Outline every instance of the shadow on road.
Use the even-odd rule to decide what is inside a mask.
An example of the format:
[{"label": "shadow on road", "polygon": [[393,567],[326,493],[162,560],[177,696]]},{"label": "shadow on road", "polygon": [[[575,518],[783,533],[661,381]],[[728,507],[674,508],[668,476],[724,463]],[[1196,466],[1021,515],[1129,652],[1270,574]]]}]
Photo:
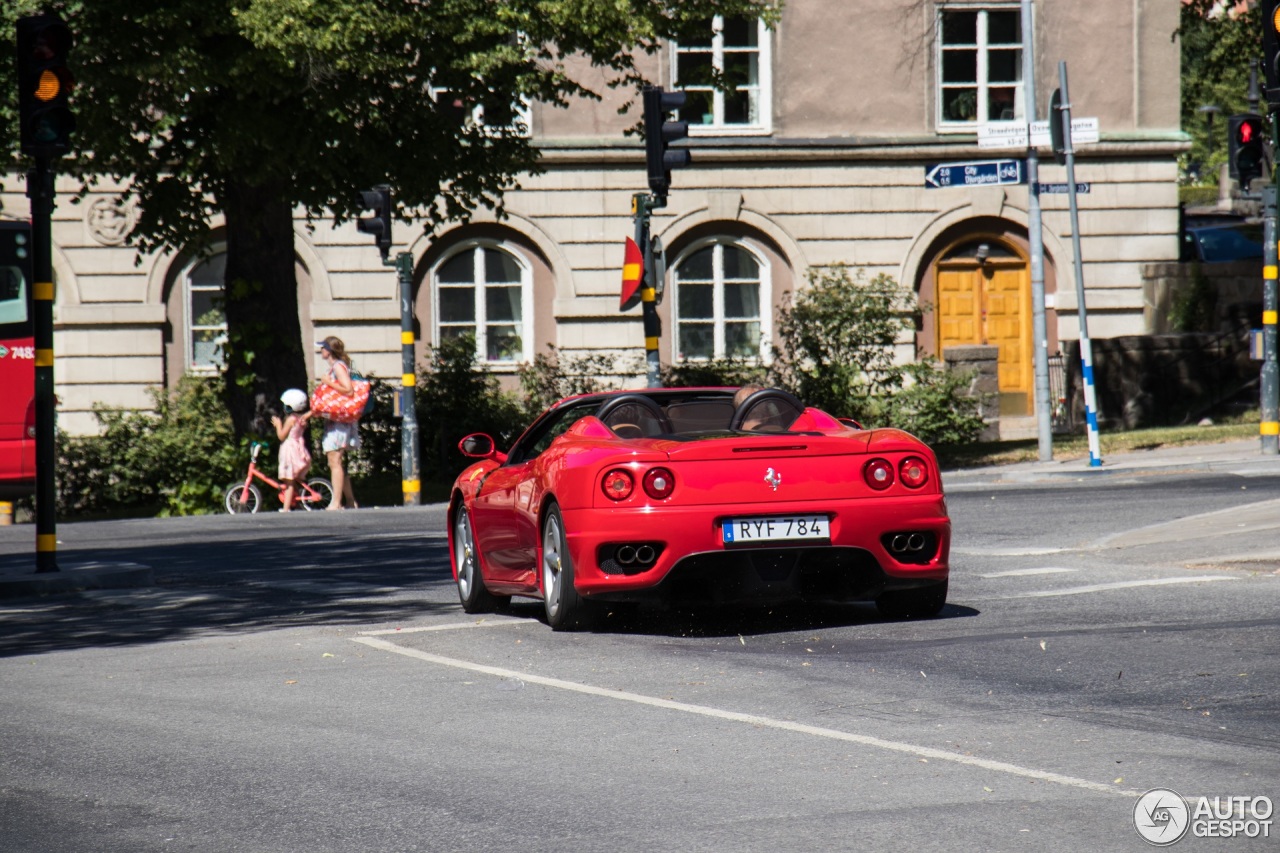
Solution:
[{"label": "shadow on road", "polygon": [[381,624],[439,612],[459,612],[452,596],[427,595],[426,590],[452,584],[445,541],[409,533],[373,538],[310,535],[303,546],[296,538],[258,538],[254,540],[149,546],[142,543],[102,549],[67,549],[59,552],[60,561],[114,560],[152,566],[157,584],[148,588],[92,591],[55,596],[16,599],[0,602],[0,657],[100,646],[118,646],[184,639],[216,632],[236,632],[295,626]]}]

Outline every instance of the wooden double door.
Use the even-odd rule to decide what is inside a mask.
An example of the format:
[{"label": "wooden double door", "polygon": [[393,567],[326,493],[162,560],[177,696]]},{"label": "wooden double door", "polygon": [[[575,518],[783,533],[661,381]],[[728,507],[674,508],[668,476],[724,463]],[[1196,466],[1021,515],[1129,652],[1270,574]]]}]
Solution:
[{"label": "wooden double door", "polygon": [[998,375],[1001,415],[1031,415],[1034,398],[1032,314],[1028,266],[1021,258],[987,259],[981,262],[974,257],[939,261],[937,269],[937,306],[938,354],[942,354],[946,347],[964,345],[993,345],[998,347]]}]

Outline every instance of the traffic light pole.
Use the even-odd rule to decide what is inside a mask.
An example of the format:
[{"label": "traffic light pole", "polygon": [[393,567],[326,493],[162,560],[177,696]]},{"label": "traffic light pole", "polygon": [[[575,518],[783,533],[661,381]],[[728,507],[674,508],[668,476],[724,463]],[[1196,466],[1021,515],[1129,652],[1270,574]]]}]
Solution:
[{"label": "traffic light pole", "polygon": [[[1261,370],[1261,412],[1260,427],[1261,451],[1263,455],[1277,455],[1280,451],[1280,365],[1277,361],[1278,264],[1277,225],[1277,186],[1273,183],[1264,187],[1262,192],[1264,216],[1264,260],[1263,327],[1264,360]],[[1274,112],[1271,121],[1277,121]]]},{"label": "traffic light pole", "polygon": [[657,311],[656,295],[657,291],[656,270],[652,241],[650,235],[650,213],[652,209],[665,206],[665,199],[643,193],[633,194],[633,213],[635,221],[635,242],[642,252],[644,281],[641,287],[643,328],[645,339],[647,386],[651,388],[661,387],[659,344],[662,326]]},{"label": "traffic light pole", "polygon": [[56,549],[55,414],[56,402],[54,376],[53,310],[55,295],[52,271],[51,219],[54,199],[54,171],[49,157],[36,156],[35,167],[27,175],[27,195],[30,200],[32,227],[32,258],[34,309],[36,460],[35,516],[36,524],[36,573],[58,572]]},{"label": "traffic light pole", "polygon": [[415,337],[413,329],[412,301],[413,258],[411,253],[403,252],[398,254],[394,263],[398,274],[398,291],[400,306],[402,353],[402,387],[400,393],[402,460],[402,483],[403,505],[416,507],[421,501],[419,428],[416,415]]}]

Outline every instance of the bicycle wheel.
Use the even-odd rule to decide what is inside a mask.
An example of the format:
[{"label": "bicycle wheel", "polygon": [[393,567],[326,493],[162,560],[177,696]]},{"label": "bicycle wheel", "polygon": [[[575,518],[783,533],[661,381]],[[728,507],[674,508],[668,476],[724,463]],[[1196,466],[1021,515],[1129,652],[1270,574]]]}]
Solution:
[{"label": "bicycle wheel", "polygon": [[247,495],[244,494],[244,482],[238,482],[227,487],[224,498],[224,504],[227,511],[232,514],[249,513],[256,513],[260,508],[262,501],[261,493],[255,484],[249,484]]},{"label": "bicycle wheel", "polygon": [[331,482],[324,478],[313,478],[307,481],[307,485],[311,491],[301,489],[298,499],[304,509],[308,511],[327,508],[333,497],[333,488]]}]

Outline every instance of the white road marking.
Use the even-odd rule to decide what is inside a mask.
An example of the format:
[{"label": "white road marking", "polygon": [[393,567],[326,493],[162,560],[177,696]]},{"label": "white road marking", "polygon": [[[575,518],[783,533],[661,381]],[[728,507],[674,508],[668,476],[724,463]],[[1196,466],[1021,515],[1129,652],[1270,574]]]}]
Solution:
[{"label": "white road marking", "polygon": [[959,554],[967,556],[1006,557],[1033,556],[1041,556],[1072,551],[1077,549],[1054,547],[1032,548],[971,548],[957,547],[953,546],[949,551],[953,554]]},{"label": "white road marking", "polygon": [[1142,791],[1125,789],[1084,779],[921,746],[789,721],[653,697],[621,690],[609,689],[460,660],[400,646],[377,637],[361,636],[351,639],[365,645],[425,662],[548,687],[606,699],[621,701],[716,719],[852,743],[933,760],[950,762],[976,768],[1099,793],[1134,798]]},{"label": "white road marking", "polygon": [[978,575],[979,578],[988,579],[1010,577],[1017,577],[1043,575],[1066,573],[1075,573],[1077,569],[1049,567],[1042,568],[1033,568],[992,573]]},{"label": "white road marking", "polygon": [[1051,597],[1092,593],[1119,589],[1205,582],[1238,580],[1235,576],[1213,575],[1211,576],[1201,576],[1166,578],[1108,583],[1052,590],[1044,590],[969,600],[1002,600],[1041,597]]},{"label": "white road marking", "polygon": [[454,623],[406,628],[386,629],[360,632],[360,636],[377,636],[463,629],[502,627],[516,627],[543,624],[534,620],[515,618],[499,618],[487,617],[473,621],[460,623]]}]

